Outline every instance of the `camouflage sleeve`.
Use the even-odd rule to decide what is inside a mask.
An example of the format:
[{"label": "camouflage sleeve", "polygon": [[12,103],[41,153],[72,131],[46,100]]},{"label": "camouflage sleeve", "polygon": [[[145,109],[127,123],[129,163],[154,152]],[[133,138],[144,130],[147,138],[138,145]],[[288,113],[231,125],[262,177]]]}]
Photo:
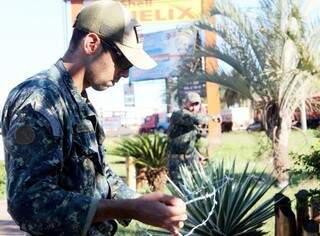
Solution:
[{"label": "camouflage sleeve", "polygon": [[197,119],[192,113],[185,111],[177,111],[173,113],[170,120],[170,124],[178,125],[187,126],[197,125],[198,124],[198,120]]},{"label": "camouflage sleeve", "polygon": [[[136,198],[137,196],[136,192],[128,187],[126,183],[117,175],[112,171],[108,165],[106,165],[106,174],[107,180],[110,185],[111,189],[111,198],[114,199],[129,199]],[[125,226],[128,226],[131,220],[127,219],[129,220],[118,220],[119,223]]]},{"label": "camouflage sleeve", "polygon": [[117,175],[114,173],[108,165],[106,165],[106,175],[108,183],[110,184],[112,196],[110,197],[113,199],[128,199],[135,198],[136,196],[136,192],[128,187],[126,183]]},{"label": "camouflage sleeve", "polygon": [[203,114],[195,114],[195,115],[188,111],[184,110],[180,111],[178,111],[173,113],[171,119],[170,118],[170,123],[178,125],[189,126],[201,124],[206,123],[209,121],[207,116]]},{"label": "camouflage sleeve", "polygon": [[207,124],[209,121],[210,120],[208,116],[204,114],[199,113],[195,115],[194,114],[194,119],[196,119],[198,124]]},{"label": "camouflage sleeve", "polygon": [[33,235],[63,235],[68,235],[73,236],[86,235],[88,229],[94,216],[99,200],[73,192],[69,192],[60,188],[58,184],[60,180],[59,175],[63,168],[63,139],[61,134],[52,126],[54,119],[50,121],[40,113],[36,111],[30,106],[27,106],[14,115],[8,128],[4,138],[5,147],[7,154],[6,166],[8,179],[7,185],[8,211],[21,228]]}]

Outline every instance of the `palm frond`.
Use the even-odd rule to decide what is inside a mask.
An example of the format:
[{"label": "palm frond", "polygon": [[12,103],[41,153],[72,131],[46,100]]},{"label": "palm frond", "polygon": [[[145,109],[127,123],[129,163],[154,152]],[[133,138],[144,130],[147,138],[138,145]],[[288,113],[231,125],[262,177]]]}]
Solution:
[{"label": "palm frond", "polygon": [[136,163],[141,164],[139,165],[155,168],[161,167],[165,167],[167,162],[166,154],[167,140],[165,135],[156,134],[148,135],[138,135],[132,138],[123,138],[117,143],[115,148],[111,152],[111,154],[122,156],[130,156],[135,158]]},{"label": "palm frond", "polygon": [[[229,0],[217,0],[212,10],[209,18],[202,20],[197,25],[200,29],[215,32],[217,36],[217,45],[202,47],[195,56],[210,56],[226,63],[242,76],[233,79],[220,72],[216,75],[208,74],[204,72],[196,77],[220,84],[243,94],[261,105],[263,111],[266,130],[270,138],[276,140],[272,133],[280,127],[289,127],[291,122],[290,117],[298,106],[304,102],[308,95],[314,94],[313,81],[320,78],[320,32],[319,28],[320,18],[313,17],[311,24],[306,17],[311,17],[305,13],[315,5],[315,1],[277,0],[260,0],[255,19],[247,17],[243,9],[238,8]],[[269,112],[270,107],[277,108]],[[214,24],[210,20],[214,16]]]}]

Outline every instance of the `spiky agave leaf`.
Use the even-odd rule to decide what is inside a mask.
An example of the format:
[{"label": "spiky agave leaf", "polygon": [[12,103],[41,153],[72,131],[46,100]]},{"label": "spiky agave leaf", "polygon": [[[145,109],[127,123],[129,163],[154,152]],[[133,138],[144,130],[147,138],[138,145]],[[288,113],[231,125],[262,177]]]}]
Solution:
[{"label": "spiky agave leaf", "polygon": [[[234,161],[231,167],[225,167],[223,161],[217,164],[210,163],[203,169],[196,161],[190,167],[184,166],[180,168],[183,183],[179,188],[170,181],[168,188],[169,188],[172,194],[183,199],[187,203],[188,219],[185,223],[184,228],[180,231],[184,235],[199,235],[203,236],[208,235],[241,235],[245,236],[254,235],[262,235],[266,234],[261,228],[268,218],[273,216],[274,205],[273,198],[261,201],[265,194],[271,187],[274,182],[270,177],[266,177],[264,172],[258,173],[250,168],[248,163],[240,174],[235,171],[236,162]],[[158,231],[152,230],[151,235],[163,235],[164,231]]]}]

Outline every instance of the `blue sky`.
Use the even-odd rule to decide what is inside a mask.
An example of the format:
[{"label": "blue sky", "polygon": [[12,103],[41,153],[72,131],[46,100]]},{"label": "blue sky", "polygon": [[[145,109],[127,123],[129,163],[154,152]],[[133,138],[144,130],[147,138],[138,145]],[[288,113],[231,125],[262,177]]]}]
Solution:
[{"label": "blue sky", "polygon": [[57,0],[2,0],[0,11],[0,27],[1,31],[0,44],[0,50],[1,54],[0,59],[1,70],[0,105],[2,106],[5,98],[12,87],[21,81],[41,70],[45,69],[50,65],[54,63],[65,50],[65,38],[64,34],[65,28],[63,6],[63,1]]}]

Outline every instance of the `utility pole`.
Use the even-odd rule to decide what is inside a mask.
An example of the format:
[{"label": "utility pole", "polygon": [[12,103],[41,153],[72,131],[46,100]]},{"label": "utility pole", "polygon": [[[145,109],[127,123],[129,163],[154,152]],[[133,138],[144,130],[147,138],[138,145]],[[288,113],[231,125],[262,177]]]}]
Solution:
[{"label": "utility pole", "polygon": [[[219,85],[211,82],[206,82],[207,101],[208,107],[208,115],[216,115],[220,114],[220,102]],[[209,132],[208,136],[209,146],[209,156],[212,156],[212,151],[214,146],[219,142],[221,134],[221,125],[222,124],[210,121],[209,124]],[[218,66],[217,59],[212,57],[205,57],[205,73],[212,74],[216,73]],[[216,43],[216,33],[207,31],[205,31],[205,46],[215,47]],[[203,14],[208,14],[213,6],[215,0],[203,0]],[[211,18],[212,23],[214,23],[215,19]]]},{"label": "utility pole", "polygon": [[76,17],[80,11],[83,5],[83,0],[71,0],[71,7],[72,21],[72,25],[75,21]]}]

